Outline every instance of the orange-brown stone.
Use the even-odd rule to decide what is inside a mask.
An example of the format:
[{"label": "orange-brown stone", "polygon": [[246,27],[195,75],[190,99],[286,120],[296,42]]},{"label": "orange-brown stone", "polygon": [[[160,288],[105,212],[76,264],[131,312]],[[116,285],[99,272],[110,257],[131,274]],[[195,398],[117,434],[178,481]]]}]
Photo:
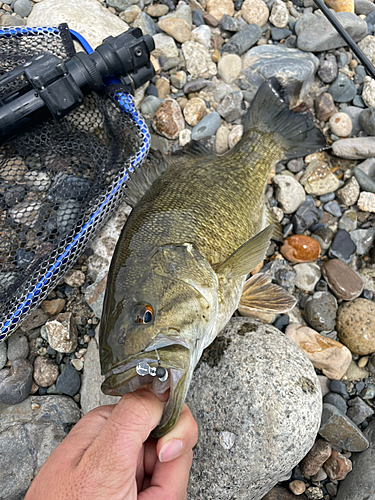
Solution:
[{"label": "orange-brown stone", "polygon": [[295,263],[300,263],[311,262],[317,260],[321,252],[321,248],[318,242],[314,239],[308,236],[304,235],[294,235],[289,237],[285,240],[283,245],[280,250],[281,254],[289,261]]}]

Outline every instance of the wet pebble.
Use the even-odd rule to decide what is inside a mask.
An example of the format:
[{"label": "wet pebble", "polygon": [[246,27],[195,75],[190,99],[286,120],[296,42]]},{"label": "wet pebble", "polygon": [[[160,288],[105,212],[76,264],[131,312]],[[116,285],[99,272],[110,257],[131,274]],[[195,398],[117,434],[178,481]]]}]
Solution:
[{"label": "wet pebble", "polygon": [[333,258],[337,258],[341,260],[347,264],[352,260],[355,255],[356,251],[356,246],[352,240],[349,233],[345,230],[339,229],[336,234],[333,240],[330,248],[328,253],[329,257]]},{"label": "wet pebble", "polygon": [[330,457],[332,450],[330,445],[328,442],[321,439],[318,439],[315,443],[312,448],[306,456],[300,463],[300,469],[302,473],[307,476],[312,476],[316,474],[322,466],[326,460]]},{"label": "wet pebble", "polygon": [[8,348],[7,355],[8,359],[12,362],[18,359],[26,359],[29,353],[29,349],[28,340],[26,336],[22,333],[17,331],[11,335],[8,340]]},{"label": "wet pebble", "polygon": [[34,380],[38,386],[45,387],[49,387],[55,382],[59,375],[59,371],[58,367],[55,362],[48,358],[47,357],[37,356],[34,363],[34,369],[33,376]]},{"label": "wet pebble", "polygon": [[0,371],[0,403],[8,405],[12,405],[20,403],[28,397],[30,393],[32,385],[32,379],[33,367],[29,361],[25,359],[17,359],[11,363],[11,368],[5,368]]},{"label": "wet pebble", "polygon": [[349,266],[339,259],[332,259],[326,262],[325,262],[322,268],[322,273],[330,288],[339,299],[348,300],[352,300],[358,297],[362,293],[363,287],[363,281]]},{"label": "wet pebble", "polygon": [[213,136],[221,125],[221,121],[220,116],[217,112],[211,112],[204,117],[192,130],[192,140],[201,140],[205,138]]},{"label": "wet pebble", "polygon": [[344,113],[340,112],[332,115],[329,120],[329,125],[332,133],[340,137],[348,137],[352,130],[352,123],[350,117]]},{"label": "wet pebble", "polygon": [[287,238],[282,246],[280,250],[281,254],[288,260],[294,263],[298,263],[311,262],[317,260],[320,254],[320,246],[318,242],[312,238],[308,236],[302,235],[294,235]]},{"label": "wet pebble", "polygon": [[331,456],[329,458],[323,465],[324,469],[328,476],[332,480],[343,480],[352,469],[352,462],[348,458],[344,456],[336,450],[332,450]]},{"label": "wet pebble", "polygon": [[316,292],[313,296],[308,299],[305,305],[304,313],[304,317],[307,323],[313,328],[319,332],[330,332],[335,328],[335,324],[337,308],[337,302],[333,295],[327,292]]},{"label": "wet pebble", "polygon": [[357,425],[359,425],[374,414],[374,410],[359,397],[358,396],[348,401],[349,408],[347,414],[347,416]]},{"label": "wet pebble", "polygon": [[71,365],[67,365],[59,377],[57,378],[56,385],[57,390],[64,394],[72,397],[77,394],[80,388],[81,382],[80,376],[76,369]]},{"label": "wet pebble", "polygon": [[334,406],[328,403],[324,403],[321,423],[319,431],[319,434],[334,446],[336,446],[352,452],[357,452],[362,451],[368,448],[369,444],[368,440],[359,429],[347,416],[343,414]]},{"label": "wet pebble", "polygon": [[320,280],[321,274],[320,268],[317,264],[313,263],[302,263],[294,265],[294,269],[296,272],[295,286],[304,291],[313,291],[317,282]]},{"label": "wet pebble", "polygon": [[323,206],[323,207],[325,211],[336,217],[340,217],[342,214],[339,204],[335,201],[331,201],[327,203]]},{"label": "wet pebble", "polygon": [[346,414],[347,412],[347,405],[345,399],[340,395],[336,393],[331,392],[324,396],[323,401],[324,403],[328,403],[334,405],[341,413]]},{"label": "wet pebble", "polygon": [[358,298],[353,301],[340,305],[337,316],[337,331],[340,339],[354,354],[365,355],[372,354],[375,350],[375,304],[368,299]]},{"label": "wet pebble", "polygon": [[286,336],[292,340],[303,350],[305,354],[312,363],[314,367],[322,371],[325,375],[331,379],[338,380],[342,378],[350,364],[352,357],[350,351],[342,344],[325,336],[321,335],[311,328],[296,323],[288,324],[285,332]]}]

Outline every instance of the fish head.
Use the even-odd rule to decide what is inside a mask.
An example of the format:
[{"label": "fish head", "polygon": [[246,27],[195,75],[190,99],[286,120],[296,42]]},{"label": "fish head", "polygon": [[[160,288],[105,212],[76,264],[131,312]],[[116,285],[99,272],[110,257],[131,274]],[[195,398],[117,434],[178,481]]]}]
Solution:
[{"label": "fish head", "polygon": [[[170,430],[176,422],[184,402],[194,368],[206,343],[205,341],[215,322],[217,307],[217,276],[208,263],[189,243],[181,246],[169,245],[159,248],[146,259],[130,261],[117,275],[116,284],[107,287],[99,338],[102,373],[106,376],[101,388],[105,394],[120,396],[133,391],[144,385],[152,383],[152,390],[156,393],[164,393],[169,389],[169,395],[160,424],[153,433],[156,437],[160,437]],[[140,375],[137,371],[137,366],[144,361],[152,368],[160,366],[167,370],[168,378],[164,381],[150,374]]]}]

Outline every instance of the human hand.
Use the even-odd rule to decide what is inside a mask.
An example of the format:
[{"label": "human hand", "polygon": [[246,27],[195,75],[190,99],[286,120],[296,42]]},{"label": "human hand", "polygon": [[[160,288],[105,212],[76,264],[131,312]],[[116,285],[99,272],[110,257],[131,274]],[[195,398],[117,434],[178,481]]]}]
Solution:
[{"label": "human hand", "polygon": [[28,491],[24,500],[173,500],[185,500],[187,496],[186,490],[192,459],[192,448],[196,443],[198,436],[197,426],[188,407],[184,405],[177,424],[169,433],[158,440],[148,436],[160,421],[164,405],[151,391],[141,388],[135,392],[123,396],[117,405],[101,406],[86,414],[75,426],[64,440],[52,453],[35,478]]}]

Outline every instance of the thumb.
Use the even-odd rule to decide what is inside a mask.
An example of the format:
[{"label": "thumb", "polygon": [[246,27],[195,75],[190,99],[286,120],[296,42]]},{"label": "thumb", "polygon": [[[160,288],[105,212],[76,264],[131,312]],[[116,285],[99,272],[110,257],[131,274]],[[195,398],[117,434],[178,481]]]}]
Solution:
[{"label": "thumb", "polygon": [[138,457],[144,443],[153,429],[158,425],[165,405],[150,391],[145,388],[141,388],[135,392],[125,395],[115,407],[103,427],[100,433],[84,454],[79,465],[84,470],[95,470],[95,479],[99,480],[98,475],[102,476],[101,480],[107,483],[118,482],[119,478],[123,482],[134,476],[136,470]]}]

